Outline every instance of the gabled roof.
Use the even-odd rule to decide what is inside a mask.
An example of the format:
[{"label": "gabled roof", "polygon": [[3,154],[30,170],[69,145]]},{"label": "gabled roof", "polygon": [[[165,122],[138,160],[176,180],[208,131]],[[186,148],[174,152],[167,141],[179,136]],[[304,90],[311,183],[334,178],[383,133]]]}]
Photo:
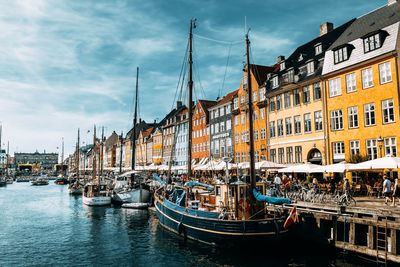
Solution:
[{"label": "gabled roof", "polygon": [[[217,104],[217,101],[207,100],[198,100],[198,102],[201,106],[204,111],[206,111],[211,107]],[[206,112],[205,112],[206,114],[208,113]]]},{"label": "gabled roof", "polygon": [[252,74],[253,74],[259,86],[267,79],[267,76],[268,74],[273,72],[274,70],[274,66],[266,66],[260,65],[250,64]]},{"label": "gabled roof", "polygon": [[237,96],[237,94],[239,90],[238,88],[237,90],[235,90],[231,92],[230,92],[225,96],[221,99],[217,101],[217,102],[211,109],[215,108],[214,107],[222,105],[230,101],[236,96]]},{"label": "gabled roof", "polygon": [[149,136],[152,132],[154,128],[155,127],[149,127],[151,128],[142,131],[142,137],[145,138]]},{"label": "gabled roof", "polygon": [[348,43],[354,40],[393,24],[400,21],[400,3],[396,1],[396,2],[390,5],[386,5],[373,11],[366,14],[357,18],[343,33],[328,49],[332,49]]},{"label": "gabled roof", "polygon": [[[147,123],[143,120],[139,120],[139,122],[137,122],[135,136],[135,140],[137,140],[141,131],[144,130],[148,129],[148,128],[156,126],[156,124],[154,123]],[[133,133],[134,128],[132,127],[128,132],[126,135],[126,139],[131,139],[131,136]]]}]

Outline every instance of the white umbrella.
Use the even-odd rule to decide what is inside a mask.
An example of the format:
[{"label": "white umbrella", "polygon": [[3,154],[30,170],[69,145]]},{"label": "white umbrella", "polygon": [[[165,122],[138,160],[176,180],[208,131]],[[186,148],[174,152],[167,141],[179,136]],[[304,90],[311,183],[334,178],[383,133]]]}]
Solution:
[{"label": "white umbrella", "polygon": [[241,169],[249,169],[250,167],[250,163],[248,162],[240,162],[242,163],[238,163],[238,167]]},{"label": "white umbrella", "polygon": [[120,175],[120,177],[127,177],[131,175],[132,174],[136,174],[141,172],[136,170],[132,170],[127,172],[126,172]]},{"label": "white umbrella", "polygon": [[312,172],[314,173],[318,172],[337,173],[342,173],[346,170],[347,170],[352,166],[355,164],[348,163],[344,161],[339,163],[330,165],[320,166],[320,167],[313,170]]},{"label": "white umbrella", "polygon": [[285,166],[286,165],[276,163],[274,162],[263,160],[265,161],[261,161],[256,163],[255,164],[256,169],[262,169],[279,168],[284,168]]},{"label": "white umbrella", "polygon": [[305,164],[294,165],[286,168],[280,169],[277,171],[280,173],[292,173],[290,172],[297,173],[312,173],[314,169],[322,167],[319,165],[309,164],[307,163]]},{"label": "white umbrella", "polygon": [[380,158],[355,164],[353,166],[349,167],[349,170],[361,170],[382,169],[393,169],[400,168],[400,158],[398,157],[385,156],[385,157]]}]

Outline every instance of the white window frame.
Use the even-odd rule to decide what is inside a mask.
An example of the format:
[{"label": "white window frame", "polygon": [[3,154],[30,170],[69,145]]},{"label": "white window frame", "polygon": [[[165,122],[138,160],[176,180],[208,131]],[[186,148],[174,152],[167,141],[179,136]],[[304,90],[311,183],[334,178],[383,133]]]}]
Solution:
[{"label": "white window frame", "polygon": [[387,83],[392,82],[391,66],[390,62],[386,62],[379,65],[380,83],[383,84]]},{"label": "white window frame", "polygon": [[334,110],[330,112],[331,118],[331,127],[332,131],[341,130],[343,130],[343,113],[342,109],[337,109],[339,110]]},{"label": "white window frame", "polygon": [[329,80],[329,96],[331,97],[340,96],[342,94],[341,91],[341,81],[340,77],[337,78]]},{"label": "white window frame", "polygon": [[393,99],[386,99],[388,100],[383,100],[381,101],[382,109],[382,120],[383,124],[391,123],[395,122],[394,103]]},{"label": "white window frame", "polygon": [[358,154],[359,156],[360,152],[360,140],[350,140],[350,156],[356,155]]},{"label": "white window frame", "polygon": [[345,76],[346,82],[346,87],[347,93],[356,92],[356,76],[355,72],[348,74]]},{"label": "white window frame", "polygon": [[235,96],[233,103],[234,101],[234,109],[238,109],[239,105],[239,99],[236,97]]},{"label": "white window frame", "polygon": [[265,92],[265,88],[263,87],[259,89],[260,101],[264,101],[266,99]]},{"label": "white window frame", "polygon": [[323,124],[322,111],[318,111],[314,112],[314,123],[315,131],[319,131],[323,130]]},{"label": "white window frame", "polygon": [[271,121],[269,127],[270,125],[270,138],[272,138],[276,137],[275,126],[275,121]]},{"label": "white window frame", "polygon": [[292,126],[292,119],[291,117],[287,117],[286,119],[285,117],[285,124],[286,132],[286,136],[288,136],[292,135],[293,131]]},{"label": "white window frame", "polygon": [[307,63],[307,76],[313,74],[315,71],[314,65],[314,61],[311,61]]},{"label": "white window frame", "polygon": [[364,69],[360,72],[362,72],[362,81],[363,89],[367,89],[373,87],[373,74],[371,66],[370,68]]},{"label": "white window frame", "polygon": [[304,115],[304,133],[311,133],[312,131],[312,124],[311,113],[307,113],[305,114]]},{"label": "white window frame", "polygon": [[369,104],[364,104],[364,119],[365,126],[372,126],[376,125],[376,114],[375,103],[367,103]]},{"label": "white window frame", "polygon": [[351,129],[358,128],[359,126],[358,111],[358,107],[356,106],[352,106],[354,107],[348,107],[348,124],[349,129]]},{"label": "white window frame", "polygon": [[283,119],[279,119],[278,121],[277,119],[277,136],[280,137],[284,135],[284,132]]},{"label": "white window frame", "polygon": [[333,149],[333,159],[345,159],[345,147],[344,142],[334,142],[332,143]]},{"label": "white window frame", "polygon": [[263,127],[260,131],[260,138],[261,140],[265,140],[266,138],[266,129],[264,128]]},{"label": "white window frame", "polygon": [[378,158],[378,152],[377,143],[377,139],[366,139],[366,152],[367,156],[368,156],[372,157],[370,158],[371,160],[374,159]]},{"label": "white window frame", "polygon": [[301,134],[301,116],[294,116],[294,134]]},{"label": "white window frame", "polygon": [[392,156],[397,157],[397,138],[395,137],[385,137],[384,140],[385,152],[385,156],[389,156],[388,155]]},{"label": "white window frame", "polygon": [[264,119],[265,117],[265,108],[260,108],[260,119]]}]

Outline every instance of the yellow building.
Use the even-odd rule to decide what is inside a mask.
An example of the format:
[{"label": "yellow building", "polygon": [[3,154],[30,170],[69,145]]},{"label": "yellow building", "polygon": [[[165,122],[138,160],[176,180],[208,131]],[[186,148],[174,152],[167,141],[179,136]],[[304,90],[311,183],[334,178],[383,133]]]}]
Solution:
[{"label": "yellow building", "polygon": [[[265,109],[265,105],[259,104],[264,102],[265,96],[265,87],[260,87],[267,77],[268,73],[272,72],[274,68],[270,67],[250,64],[250,73],[252,88],[251,87],[252,95],[251,103],[253,110],[254,149],[255,161],[257,162],[261,159],[266,159],[266,130]],[[250,148],[249,143],[249,114],[247,109],[248,103],[248,93],[247,89],[248,81],[248,76],[247,72],[244,72],[242,81],[236,97],[234,98],[232,114],[233,118],[234,140],[234,144],[235,162],[249,162],[249,152]]]},{"label": "yellow building", "polygon": [[[327,113],[326,119],[329,123],[329,130],[327,134],[329,157],[329,162],[352,161],[371,159],[388,155],[397,156],[399,128],[399,103],[398,58],[399,36],[400,4],[396,2],[373,11],[356,19],[340,38],[336,40],[326,54],[323,72],[325,80],[326,107]],[[394,13],[389,17],[384,15],[389,13]]]},{"label": "yellow building", "polygon": [[270,76],[267,84],[268,112],[267,120],[268,128],[268,142],[269,160],[283,164],[301,163],[310,162],[316,164],[325,164],[327,156],[326,152],[325,129],[323,121],[323,98],[321,86],[321,73],[325,51],[332,42],[339,37],[351,22],[334,29],[332,23],[325,23],[320,26],[320,36],[299,47],[286,59],[282,56],[278,57],[278,69]]},{"label": "yellow building", "polygon": [[162,129],[159,127],[158,126],[152,135],[153,141],[153,145],[152,162],[156,165],[160,165],[162,162],[162,146],[163,138]]},{"label": "yellow building", "polygon": [[147,140],[149,137],[153,129],[153,127],[150,127],[150,128],[140,131],[139,136],[136,142],[136,152],[135,150],[136,156],[136,165],[146,165],[147,161]]}]

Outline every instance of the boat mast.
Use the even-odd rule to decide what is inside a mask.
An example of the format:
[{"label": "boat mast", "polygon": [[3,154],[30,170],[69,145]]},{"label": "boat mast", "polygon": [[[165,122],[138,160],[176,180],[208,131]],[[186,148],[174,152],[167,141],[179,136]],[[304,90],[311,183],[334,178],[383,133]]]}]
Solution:
[{"label": "boat mast", "polygon": [[103,150],[104,150],[103,146],[104,138],[104,126],[102,126],[102,134],[101,141],[100,145],[101,143],[100,150],[101,148],[100,155],[100,163],[101,165],[100,174],[102,177],[103,171],[104,159],[104,155]]},{"label": "boat mast", "polygon": [[77,179],[79,182],[79,169],[80,153],[80,130],[78,127],[78,138],[76,148],[76,169]]},{"label": "boat mast", "polygon": [[120,175],[122,172],[122,156],[123,152],[122,154],[123,143],[122,145],[123,139],[123,132],[121,132],[120,141],[120,158],[119,167],[120,165],[119,171]]},{"label": "boat mast", "polygon": [[9,140],[7,143],[7,147],[6,162],[6,177],[8,180],[9,175],[8,177],[9,174],[8,172],[9,158]]},{"label": "boat mast", "polygon": [[192,57],[192,37],[193,39],[192,31],[196,26],[196,19],[191,19],[190,24],[189,45],[189,76],[188,87],[189,91],[188,98],[189,98],[188,103],[188,146],[187,154],[188,152],[187,158],[188,156],[187,165],[187,171],[188,179],[191,177],[192,173],[191,169],[192,153],[192,129],[193,121],[192,114],[193,110],[192,101],[193,80],[192,73],[192,66],[193,62]]},{"label": "boat mast", "polygon": [[131,169],[134,170],[135,168],[135,159],[136,135],[136,131],[137,115],[137,111],[138,93],[138,83],[139,67],[137,67],[136,85],[135,102],[134,118],[133,125],[133,132],[131,136],[132,151],[131,160]]},{"label": "boat mast", "polygon": [[[96,127],[94,124],[94,132],[93,139],[93,143],[92,156],[93,154],[92,163],[92,176],[93,182],[95,181],[96,177]],[[99,185],[100,183],[100,178],[99,180]]]},{"label": "boat mast", "polygon": [[63,164],[64,160],[64,139],[62,136],[62,148],[61,163],[61,172],[63,176],[64,174],[64,166],[63,168],[64,162]]},{"label": "boat mast", "polygon": [[[249,132],[250,154],[250,195],[252,196],[253,195],[252,191],[256,186],[255,167],[254,152],[254,146],[253,125],[253,117],[252,96],[252,88],[250,72],[251,67],[250,64],[250,59],[249,52],[250,42],[248,36],[248,32],[246,35],[246,57],[247,65],[246,72],[247,70],[248,97],[248,101],[249,123]],[[251,197],[251,199],[253,203],[253,197]]]}]

